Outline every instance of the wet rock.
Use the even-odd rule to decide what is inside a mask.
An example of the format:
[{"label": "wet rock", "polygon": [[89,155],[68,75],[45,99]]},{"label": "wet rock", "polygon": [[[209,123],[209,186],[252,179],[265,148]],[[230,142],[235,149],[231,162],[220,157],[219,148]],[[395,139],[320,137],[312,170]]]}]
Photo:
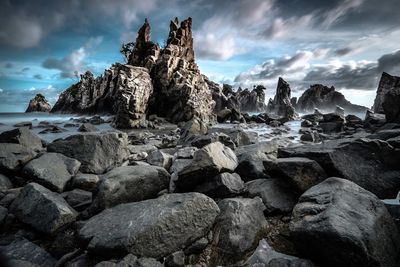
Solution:
[{"label": "wet rock", "polygon": [[33,180],[38,183],[48,188],[53,191],[62,192],[70,180],[78,171],[81,165],[80,162],[72,158],[70,158],[58,153],[46,153],[38,158],[34,159],[27,164],[22,170],[27,180]]},{"label": "wet rock", "polygon": [[163,152],[159,150],[155,150],[150,153],[147,158],[147,162],[152,165],[162,167],[166,169],[167,171],[171,167],[173,158],[173,156],[167,153]]},{"label": "wet rock", "polygon": [[322,139],[319,133],[316,131],[311,130],[306,132],[300,136],[300,140],[306,142],[318,143],[321,142],[321,138]]},{"label": "wet rock", "polygon": [[184,168],[178,172],[178,179],[176,182],[177,187],[181,190],[190,190],[202,183],[205,179],[209,177],[213,177],[222,172],[233,172],[238,164],[237,158],[234,152],[229,148],[225,146],[219,142],[215,142],[210,144],[199,150],[194,153],[194,157],[192,163]]},{"label": "wet rock", "polygon": [[42,142],[42,141],[38,136],[33,133],[26,127],[22,127],[8,131],[2,132],[0,135],[0,143],[12,143],[19,144],[30,149],[38,151],[43,149]]},{"label": "wet rock", "polygon": [[97,126],[96,128],[93,124],[89,123],[85,123],[81,125],[78,129],[79,132],[93,132],[98,131]]},{"label": "wet rock", "polygon": [[36,94],[36,96],[32,99],[31,99],[25,112],[27,113],[30,112],[50,112],[51,108],[51,107],[46,98],[41,94]]},{"label": "wet rock", "polygon": [[127,253],[133,253],[133,255],[157,258],[161,258],[189,245],[198,239],[206,235],[212,226],[215,218],[219,214],[219,209],[213,200],[199,193],[189,193],[185,194],[170,194],[164,195],[158,198],[134,203],[122,204],[106,210],[90,219],[79,231],[79,235],[82,240],[88,244],[88,250],[98,255],[106,256],[123,255]]},{"label": "wet rock", "polygon": [[325,266],[395,266],[399,262],[400,236],[393,221],[383,203],[374,195],[351,182],[340,178],[330,178],[311,188],[300,197],[299,202],[294,208],[290,227],[291,235],[297,242],[297,247],[299,251]]},{"label": "wet rock", "polygon": [[93,212],[97,212],[107,208],[109,208],[121,203],[134,202],[157,197],[158,192],[168,188],[170,176],[164,168],[149,166],[121,166],[123,167],[118,167],[105,174],[98,185],[97,193],[90,209]]},{"label": "wet rock", "polygon": [[21,221],[31,226],[38,231],[48,234],[53,234],[60,229],[75,221],[77,214],[67,203],[61,196],[35,183],[30,183],[25,186],[17,198],[12,204],[10,208],[11,212]]},{"label": "wet rock", "polygon": [[322,181],[327,177],[325,172],[322,168],[316,161],[307,158],[293,157],[291,158],[279,158],[276,160],[268,160],[263,162],[267,174],[274,177],[279,177],[286,180],[291,184],[301,193],[305,191],[309,188],[318,183]]},{"label": "wet rock", "polygon": [[66,130],[58,126],[54,125],[49,125],[49,127],[39,132],[39,134],[57,133],[61,133],[66,131]]},{"label": "wet rock", "polygon": [[366,136],[366,138],[373,139],[387,140],[393,138],[400,136],[400,129],[391,129],[389,130],[384,130],[378,131],[373,134]]},{"label": "wet rock", "polygon": [[15,127],[29,127],[27,128],[32,129],[32,122],[28,121],[24,121],[26,122],[20,122],[13,125]]},{"label": "wet rock", "polygon": [[64,139],[60,139],[53,142],[48,145],[47,150],[50,152],[55,152],[60,153],[72,158],[78,159],[81,163],[80,172],[89,173],[101,174],[109,168],[113,167],[121,163],[128,158],[128,151],[127,146],[128,142],[126,133],[114,132],[103,132],[101,133],[89,133],[70,136]]},{"label": "wet rock", "polygon": [[230,265],[242,260],[245,255],[255,247],[267,224],[263,212],[265,208],[260,198],[248,199],[231,198],[222,200],[218,204],[221,211],[215,221],[213,245],[210,262],[212,266],[223,265]]},{"label": "wet rock", "polygon": [[37,153],[30,149],[23,146],[19,144],[7,143],[0,143],[0,171],[3,173],[14,173],[22,169],[23,166],[37,155]]},{"label": "wet rock", "polygon": [[345,117],[346,124],[347,126],[356,127],[363,127],[363,123],[364,123],[362,119],[354,115],[350,114]]},{"label": "wet rock", "polygon": [[199,185],[194,189],[195,192],[199,192],[213,198],[223,198],[232,196],[240,194],[244,191],[244,184],[242,180],[238,174],[234,173],[233,174],[225,172],[218,175],[212,178],[208,179]]},{"label": "wet rock", "polygon": [[264,212],[267,214],[276,213],[286,213],[291,212],[294,206],[297,202],[298,194],[294,188],[290,186],[287,182],[280,179],[275,178],[269,179],[259,179],[251,181],[246,183],[247,193],[248,197],[252,198],[257,196],[261,198],[266,208]]},{"label": "wet rock", "polygon": [[385,100],[386,95],[393,90],[397,90],[400,86],[400,77],[394,76],[391,75],[385,72],[383,72],[378,86],[376,97],[374,101],[373,110],[374,113],[377,113],[384,114],[385,112],[383,104]]},{"label": "wet rock", "polygon": [[[4,256],[13,261],[11,263],[24,264],[18,266],[53,266],[57,261],[48,253],[43,249],[35,244],[25,239],[18,239],[5,246],[0,246],[0,253]],[[14,264],[10,266],[15,266]]]}]

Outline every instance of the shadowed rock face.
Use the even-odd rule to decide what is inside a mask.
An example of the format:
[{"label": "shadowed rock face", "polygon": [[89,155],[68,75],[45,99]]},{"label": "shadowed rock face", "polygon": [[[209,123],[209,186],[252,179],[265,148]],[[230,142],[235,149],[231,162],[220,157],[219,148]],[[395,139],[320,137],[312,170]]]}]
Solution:
[{"label": "shadowed rock face", "polygon": [[383,103],[385,100],[385,95],[392,90],[396,90],[395,89],[399,90],[400,88],[400,77],[394,76],[391,75],[385,72],[383,72],[381,77],[377,91],[377,94],[374,102],[373,111],[376,113],[385,113],[384,106],[383,108]]},{"label": "shadowed rock face", "polygon": [[27,114],[29,112],[49,112],[51,109],[51,107],[46,98],[41,94],[37,94],[34,98],[30,100],[29,104],[26,110]]},{"label": "shadowed rock face", "polygon": [[284,118],[287,120],[293,120],[296,116],[295,110],[291,103],[291,89],[288,83],[285,81],[280,77],[278,83],[274,100],[270,100],[268,104],[268,110],[274,113],[279,116]]},{"label": "shadowed rock face", "polygon": [[331,112],[335,110],[337,106],[341,107],[347,112],[366,112],[367,108],[359,105],[355,105],[350,102],[339,92],[335,91],[335,87],[328,87],[320,84],[310,85],[310,88],[305,91],[298,100],[296,107],[297,112],[309,112],[314,111],[315,108],[322,110],[330,111]]}]

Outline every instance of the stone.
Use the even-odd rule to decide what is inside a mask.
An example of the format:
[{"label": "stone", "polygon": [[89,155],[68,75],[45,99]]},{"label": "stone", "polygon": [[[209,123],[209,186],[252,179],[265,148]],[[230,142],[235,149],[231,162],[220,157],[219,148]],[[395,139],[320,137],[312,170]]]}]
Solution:
[{"label": "stone", "polygon": [[53,191],[62,192],[68,183],[71,179],[78,171],[81,165],[80,162],[72,158],[67,157],[62,154],[56,153],[46,153],[38,158],[32,160],[27,164],[24,167],[22,171],[27,180],[32,180],[44,186]]},{"label": "stone", "polygon": [[2,226],[5,221],[8,214],[8,209],[2,206],[0,206],[0,227]]},{"label": "stone", "polygon": [[321,138],[320,134],[316,131],[308,131],[300,136],[300,140],[306,142],[318,143],[321,142]]},{"label": "stone", "polygon": [[[1,255],[7,257],[13,263],[24,264],[19,266],[29,267],[32,266],[54,266],[56,260],[47,252],[42,248],[35,244],[23,238],[24,239],[17,239],[9,244],[4,246],[0,246],[0,251]],[[12,266],[17,266],[19,265],[9,265]],[[10,262],[7,263],[11,264]]]},{"label": "stone", "polygon": [[69,205],[73,208],[78,211],[80,211],[89,206],[92,202],[92,193],[90,192],[79,189],[74,189],[74,190],[62,193],[62,195]]},{"label": "stone", "polygon": [[175,183],[180,190],[191,190],[196,186],[201,183],[208,177],[213,177],[220,173],[225,172],[233,172],[236,168],[238,164],[237,158],[234,152],[229,148],[220,143],[221,142],[216,142],[208,145],[199,150],[194,153],[194,157],[191,164],[185,167],[180,171],[178,173],[178,179]]},{"label": "stone", "polygon": [[198,149],[195,147],[185,147],[178,149],[174,155],[174,158],[177,159],[192,159],[194,155],[194,154]]},{"label": "stone", "polygon": [[243,265],[245,267],[254,267],[258,266],[271,267],[316,267],[318,266],[308,260],[299,258],[294,256],[284,254],[276,251],[269,245],[265,239],[263,239],[259,242],[258,246],[254,252],[246,261]]},{"label": "stone", "polygon": [[165,266],[168,267],[184,267],[185,265],[185,255],[183,251],[177,251],[168,256],[165,260]]},{"label": "stone", "polygon": [[298,100],[296,108],[298,112],[306,113],[314,111],[316,109],[322,110],[326,112],[334,112],[337,106],[343,108],[346,113],[360,113],[364,112],[368,109],[362,106],[353,104],[346,99],[343,94],[335,90],[334,86],[328,87],[321,84],[314,84],[316,85],[311,85],[309,89],[305,90]]},{"label": "stone", "polygon": [[139,258],[134,266],[141,267],[164,267],[164,264],[163,264],[155,259],[153,258],[141,257],[143,258]]},{"label": "stone", "polygon": [[236,145],[231,138],[231,137],[224,133],[214,132],[214,133],[203,135],[198,136],[193,139],[190,144],[195,147],[198,148],[202,148],[205,146],[215,142],[220,142],[235,151]]},{"label": "stone", "polygon": [[267,225],[263,212],[265,208],[260,198],[249,199],[245,198],[232,198],[221,200],[218,204],[221,211],[215,221],[215,225],[213,233],[213,244],[210,261],[212,266],[231,265],[241,260],[243,260],[247,253],[253,250],[256,246]]},{"label": "stone", "polygon": [[366,138],[373,139],[387,140],[393,138],[400,136],[400,129],[390,129],[388,130],[384,130],[378,131],[373,134],[366,136]]},{"label": "stone", "polygon": [[19,144],[9,143],[0,143],[0,172],[5,174],[10,173],[15,173],[21,170],[23,166],[38,154],[34,151]]},{"label": "stone", "polygon": [[97,192],[94,199],[93,204],[90,208],[90,212],[97,212],[117,205],[123,203],[134,202],[157,197],[157,194],[161,191],[168,188],[170,176],[164,168],[152,166],[139,166],[126,166],[118,167],[103,175],[103,176],[97,188]]},{"label": "stone", "polygon": [[213,127],[208,131],[209,135],[211,133],[223,133],[229,136],[230,138],[235,144],[238,147],[257,143],[258,141],[258,134],[255,132],[244,131],[243,129],[239,128],[223,128]]},{"label": "stone", "polygon": [[87,249],[92,253],[103,256],[113,256],[124,255],[129,252],[139,256],[158,258],[165,257],[191,244],[196,240],[206,235],[209,231],[214,223],[216,217],[219,213],[219,209],[215,202],[211,199],[202,194],[196,193],[186,193],[184,194],[170,194],[164,195],[156,199],[152,199],[133,203],[121,204],[115,207],[108,209],[89,219],[79,231],[79,236],[82,241],[87,244]]},{"label": "stone", "polygon": [[50,112],[51,108],[51,106],[47,100],[43,95],[39,93],[32,99],[31,99],[25,112],[27,113],[32,112]]},{"label": "stone", "polygon": [[13,187],[12,183],[8,177],[2,174],[0,174],[0,191],[5,191],[12,188]]},{"label": "stone", "polygon": [[11,204],[10,211],[21,221],[31,226],[36,230],[48,234],[53,234],[59,230],[67,226],[76,220],[77,214],[60,195],[51,191],[36,183],[28,183],[23,189],[15,201]]},{"label": "stone", "polygon": [[290,233],[296,242],[297,248],[300,252],[324,266],[395,266],[399,263],[400,238],[398,230],[383,203],[373,194],[365,190],[348,180],[337,178],[330,178],[311,188],[300,197],[299,202],[294,208],[290,225]]},{"label": "stone", "polygon": [[147,162],[152,165],[162,167],[166,169],[167,171],[171,167],[173,158],[173,156],[167,153],[163,152],[159,150],[151,151],[147,158]]},{"label": "stone", "polygon": [[301,193],[302,193],[311,187],[327,178],[326,174],[324,170],[316,161],[307,158],[295,157],[290,158],[279,158],[273,161],[269,160],[263,162],[267,174],[274,177],[279,177],[286,180],[287,182],[291,184]]},{"label": "stone", "polygon": [[98,131],[98,128],[93,125],[94,124],[88,123],[83,123],[78,129],[79,132],[94,132]]},{"label": "stone", "polygon": [[235,173],[231,174],[232,173],[225,172],[218,175],[210,179],[208,179],[199,185],[194,189],[195,192],[199,192],[213,198],[224,198],[240,194],[244,191],[244,184],[242,180],[239,175]]},{"label": "stone", "polygon": [[268,176],[265,172],[265,168],[262,162],[269,159],[267,155],[261,151],[248,151],[250,152],[245,152],[238,155],[238,165],[235,171],[239,174],[243,181],[247,181],[264,178],[268,178]]},{"label": "stone", "polygon": [[399,106],[400,100],[400,79],[398,82],[397,88],[393,88],[388,92],[385,95],[382,105],[385,114],[386,122],[389,123],[400,123],[400,110]]},{"label": "stone", "polygon": [[66,131],[66,130],[58,126],[54,125],[49,125],[49,127],[39,132],[39,134],[57,133],[67,132]]},{"label": "stone", "polygon": [[290,100],[291,96],[291,89],[288,83],[285,81],[280,77],[279,78],[275,96],[273,101],[271,100],[268,104],[268,109],[269,111],[274,113],[280,117],[284,118],[285,121],[289,121],[294,119],[298,116],[297,115],[293,106],[292,105]]},{"label": "stone", "polygon": [[[289,148],[280,148],[278,151],[278,157],[305,157],[316,161],[324,169],[328,176],[335,176],[350,180],[381,198],[394,198],[400,190],[400,182],[398,178],[400,174],[398,163],[399,155],[397,150],[384,141],[379,140],[361,139],[354,139],[346,139],[327,141],[321,144],[311,145],[306,145]],[[353,167],[355,162],[358,168]]]},{"label": "stone", "polygon": [[251,198],[257,197],[261,198],[266,208],[264,212],[267,214],[286,213],[290,213],[297,202],[299,195],[294,188],[285,181],[281,180],[283,179],[275,178],[269,179],[259,179],[251,181],[246,183],[247,192],[247,196]]},{"label": "stone", "polygon": [[94,174],[78,173],[77,175],[72,178],[71,184],[72,188],[78,188],[84,190],[90,191],[94,191],[96,188],[99,181],[99,176],[98,176]]},{"label": "stone", "polygon": [[386,119],[384,114],[375,113],[371,112],[373,111],[367,110],[364,122],[364,127],[367,128],[376,129],[382,126],[386,123]]},{"label": "stone", "polygon": [[17,128],[22,127],[29,127],[27,128],[32,129],[32,122],[28,121],[23,121],[25,122],[20,122],[13,125],[15,127],[19,127]]},{"label": "stone", "polygon": [[36,135],[30,131],[28,127],[22,127],[8,131],[2,132],[0,135],[0,143],[12,143],[19,144],[25,147],[36,151],[43,150],[42,140]]},{"label": "stone", "polygon": [[103,132],[101,133],[89,133],[73,135],[63,139],[56,140],[48,145],[47,150],[50,152],[55,152],[63,154],[66,156],[79,160],[81,163],[80,172],[89,173],[99,174],[103,173],[110,168],[120,164],[127,159],[129,153],[127,148],[128,140],[126,133],[116,132]]},{"label": "stone", "polygon": [[373,107],[373,112],[376,113],[384,114],[385,112],[383,105],[387,93],[397,89],[400,88],[400,77],[394,76],[391,75],[385,72],[383,72],[377,89],[377,92]]}]

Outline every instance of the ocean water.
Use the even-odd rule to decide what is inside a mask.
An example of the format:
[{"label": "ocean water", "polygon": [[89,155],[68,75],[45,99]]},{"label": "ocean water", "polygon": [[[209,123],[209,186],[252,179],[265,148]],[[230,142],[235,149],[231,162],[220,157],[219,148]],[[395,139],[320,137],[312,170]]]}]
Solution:
[{"label": "ocean water", "polygon": [[[91,116],[82,116],[70,114],[57,114],[40,112],[28,113],[19,113],[0,113],[0,132],[1,132],[13,129],[16,123],[25,122],[32,122],[32,131],[38,135],[42,139],[48,142],[51,142],[58,138],[62,138],[79,133],[78,130],[79,127],[64,127],[64,124],[69,123],[74,123],[73,119],[86,117],[87,119]],[[38,133],[46,129],[42,127],[38,127],[41,121],[46,121],[53,125],[57,126],[64,129],[66,131],[59,133]],[[101,131],[109,130],[113,129],[108,123],[104,123],[99,125],[94,125]],[[101,118],[107,118],[106,116]]]}]

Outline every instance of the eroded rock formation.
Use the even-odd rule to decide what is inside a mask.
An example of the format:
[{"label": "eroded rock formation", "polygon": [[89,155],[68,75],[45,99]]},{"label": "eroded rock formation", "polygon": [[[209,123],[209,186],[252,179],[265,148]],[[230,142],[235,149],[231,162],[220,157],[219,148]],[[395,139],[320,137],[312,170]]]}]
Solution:
[{"label": "eroded rock formation", "polygon": [[383,103],[385,99],[385,95],[390,91],[396,89],[400,89],[400,77],[394,76],[391,75],[385,72],[383,72],[381,77],[377,91],[377,94],[374,102],[373,111],[376,113],[385,113],[384,110]]},{"label": "eroded rock formation", "polygon": [[297,116],[294,108],[291,103],[291,89],[288,83],[280,77],[278,83],[275,96],[273,100],[270,99],[268,105],[268,110],[273,113],[274,113],[280,117],[282,117],[286,120],[292,120]]},{"label": "eroded rock formation", "polygon": [[34,98],[30,100],[29,104],[25,112],[49,112],[51,109],[51,107],[47,100],[43,95],[39,93]]}]

